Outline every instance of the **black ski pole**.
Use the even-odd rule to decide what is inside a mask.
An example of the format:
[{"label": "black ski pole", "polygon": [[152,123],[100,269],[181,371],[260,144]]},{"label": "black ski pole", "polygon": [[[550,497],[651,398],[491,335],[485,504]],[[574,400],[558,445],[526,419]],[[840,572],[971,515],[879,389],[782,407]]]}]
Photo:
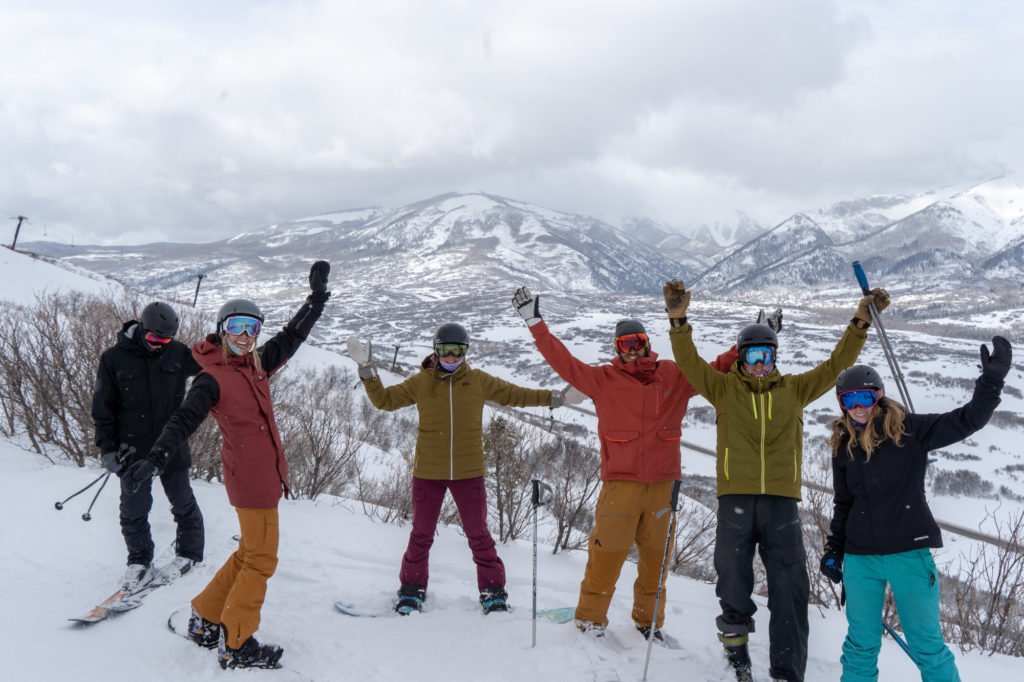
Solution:
[{"label": "black ski pole", "polygon": [[110,477],[109,471],[108,473],[104,478],[99,488],[95,494],[86,512],[82,516],[82,520],[87,522],[91,520],[91,510]]},{"label": "black ski pole", "polygon": [[650,656],[656,628],[656,624],[665,577],[668,555],[675,529],[676,514],[681,481],[676,479],[672,484],[670,507],[662,510],[656,514],[656,518],[660,518],[666,511],[671,511],[671,517],[666,537],[662,563],[659,576],[657,593],[650,627],[647,638],[647,647],[642,680],[646,682]]},{"label": "black ski pole", "polygon": [[[868,305],[872,316],[872,322],[876,325],[878,336],[891,373],[894,379],[901,398],[911,412],[915,412],[905,381],[904,375],[900,369],[890,341],[881,319],[880,315],[872,300]],[[857,279],[865,296],[871,293],[865,273],[859,261],[854,261],[852,265]]]},{"label": "black ski pole", "polygon": [[[109,478],[110,474],[109,472],[104,472],[104,473],[80,490],[74,493],[64,500],[62,501],[55,502],[55,509],[62,510],[65,503],[84,492],[90,488],[102,479]],[[106,481],[104,479],[104,486]]]},{"label": "black ski pole", "polygon": [[546,484],[536,479],[531,479],[532,486],[533,526],[533,537],[532,560],[533,565],[532,588],[532,649],[536,644],[537,600],[537,557],[538,535],[538,508],[549,503],[553,495],[552,489]]}]

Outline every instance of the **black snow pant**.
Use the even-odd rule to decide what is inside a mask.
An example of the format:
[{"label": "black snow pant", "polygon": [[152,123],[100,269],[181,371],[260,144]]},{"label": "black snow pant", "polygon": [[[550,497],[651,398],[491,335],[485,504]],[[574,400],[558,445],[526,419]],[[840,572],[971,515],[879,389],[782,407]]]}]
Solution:
[{"label": "black snow pant", "polygon": [[[159,477],[167,498],[171,505],[171,510],[177,526],[175,549],[177,555],[197,561],[202,561],[205,541],[203,518],[190,484],[188,468],[165,472]],[[120,516],[121,529],[128,551],[128,563],[150,564],[153,560],[154,548],[148,517],[152,506],[152,479],[144,481],[134,494],[128,493],[123,477],[121,483]]]},{"label": "black snow pant", "polygon": [[768,591],[770,654],[770,672],[773,678],[803,682],[807,659],[809,583],[797,499],[772,495],[724,495],[718,498],[718,520],[714,560],[718,578],[716,589],[722,611],[715,624],[723,634],[745,634],[755,631],[753,615],[757,608],[751,597],[754,585],[753,560],[756,546],[766,570]]}]

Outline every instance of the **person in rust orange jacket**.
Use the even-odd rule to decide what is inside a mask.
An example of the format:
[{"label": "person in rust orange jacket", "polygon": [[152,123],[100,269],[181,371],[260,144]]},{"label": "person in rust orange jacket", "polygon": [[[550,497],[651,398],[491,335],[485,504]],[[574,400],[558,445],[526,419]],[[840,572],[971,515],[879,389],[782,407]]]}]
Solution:
[{"label": "person in rust orange jacket", "polygon": [[[513,305],[529,326],[537,347],[547,362],[570,385],[593,400],[598,418],[598,434],[601,445],[601,479],[603,483],[595,510],[595,522],[588,544],[588,560],[574,619],[579,630],[601,637],[607,624],[607,613],[621,569],[634,543],[638,552],[638,576],[635,582],[632,618],[637,628],[645,637],[649,637],[664,549],[670,521],[670,514],[656,515],[670,504],[672,482],[681,478],[680,450],[681,424],[690,398],[697,394],[672,360],[659,360],[639,319],[622,319],[615,327],[615,357],[609,363],[594,367],[576,359],[550,331],[539,314],[539,298],[523,286],[514,294]],[[734,346],[711,363],[715,369],[726,373],[739,356]],[[653,636],[660,641],[666,601],[661,599]]]}]

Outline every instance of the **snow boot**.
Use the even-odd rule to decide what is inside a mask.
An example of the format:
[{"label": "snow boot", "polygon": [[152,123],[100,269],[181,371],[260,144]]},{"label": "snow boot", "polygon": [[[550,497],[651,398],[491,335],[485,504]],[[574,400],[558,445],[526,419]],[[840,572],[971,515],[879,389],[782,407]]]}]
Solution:
[{"label": "snow boot", "polygon": [[188,637],[199,646],[210,649],[218,646],[220,635],[220,625],[206,620],[193,608],[192,613],[188,625]]},{"label": "snow boot", "polygon": [[507,592],[503,587],[495,586],[483,588],[480,594],[480,601],[484,614],[488,614],[496,612],[506,612],[510,609],[507,603]]},{"label": "snow boot", "polygon": [[128,564],[120,585],[120,590],[129,593],[133,593],[150,582],[153,577],[151,564]]},{"label": "snow boot", "polygon": [[195,560],[176,555],[169,563],[166,568],[162,569],[161,573],[169,574],[175,578],[182,576],[189,572],[198,562]]},{"label": "snow boot", "polygon": [[220,633],[218,643],[218,660],[222,669],[235,668],[266,668],[271,669],[280,667],[279,661],[283,653],[282,647],[270,644],[261,644],[251,635],[237,650],[226,645],[226,628],[219,626]]},{"label": "snow boot", "polygon": [[590,621],[574,620],[574,623],[581,633],[591,638],[602,640],[605,636],[605,624],[598,624]]},{"label": "snow boot", "polygon": [[[654,643],[664,646],[667,646],[665,638],[660,628],[655,628],[653,634],[653,639]],[[636,629],[641,633],[645,640],[648,640],[651,636],[651,628],[647,626],[636,625]]]},{"label": "snow boot", "polygon": [[397,594],[399,598],[394,610],[400,615],[404,616],[414,612],[422,612],[422,604],[426,597],[425,586],[413,584],[402,584]]},{"label": "snow boot", "polygon": [[752,666],[747,647],[748,634],[736,634],[724,635],[720,633],[718,637],[724,647],[728,661],[733,668],[738,682],[753,682]]}]

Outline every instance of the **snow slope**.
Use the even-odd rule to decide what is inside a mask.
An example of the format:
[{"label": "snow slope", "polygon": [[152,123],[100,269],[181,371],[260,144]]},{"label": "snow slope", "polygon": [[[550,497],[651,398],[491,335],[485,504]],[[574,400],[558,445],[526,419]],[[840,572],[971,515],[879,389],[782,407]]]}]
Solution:
[{"label": "snow slope", "polygon": [[[281,644],[286,649],[282,662],[303,676],[267,670],[244,673],[246,679],[479,681],[554,679],[571,682],[595,680],[595,670],[614,669],[621,680],[641,679],[645,644],[630,621],[632,565],[625,566],[609,616],[611,632],[623,651],[612,650],[583,638],[572,626],[538,622],[537,648],[531,648],[531,542],[517,541],[498,547],[507,570],[512,613],[484,616],[478,609],[474,569],[466,541],[455,528],[440,528],[432,553],[428,610],[407,618],[358,619],[340,615],[331,604],[340,598],[385,608],[397,585],[397,573],[409,528],[373,522],[350,500],[325,497],[314,501],[283,501],[280,507],[281,533],[280,563],[270,583],[258,637]],[[237,521],[220,484],[194,483],[206,522],[206,561],[176,583],[152,593],[140,608],[84,629],[66,621],[112,591],[123,567],[124,551],[117,520],[117,496],[113,489],[103,491],[87,524],[81,520],[89,492],[56,511],[53,504],[98,476],[99,469],[56,465],[5,440],[0,443],[0,475],[6,486],[0,501],[4,553],[0,571],[7,608],[2,627],[6,679],[129,682],[144,680],[218,680],[243,674],[221,672],[213,654],[169,633],[166,618],[197,594],[234,549]],[[713,586],[670,576],[668,583],[666,630],[686,643],[684,652],[654,647],[648,680],[729,680],[714,632],[716,602]],[[538,602],[541,608],[574,605],[585,564],[583,552],[554,555],[543,545],[538,552]],[[846,626],[842,613],[812,610],[808,680],[839,680],[838,660]],[[1024,665],[1018,658],[957,655],[963,679],[1019,679]],[[916,679],[913,666],[894,642],[885,640],[879,664],[885,679]],[[159,490],[151,517],[158,552],[173,539],[174,523]],[[767,637],[759,632],[752,640],[752,654],[762,678],[767,668]],[[762,608],[757,618],[766,630],[764,601],[755,597]]]}]

